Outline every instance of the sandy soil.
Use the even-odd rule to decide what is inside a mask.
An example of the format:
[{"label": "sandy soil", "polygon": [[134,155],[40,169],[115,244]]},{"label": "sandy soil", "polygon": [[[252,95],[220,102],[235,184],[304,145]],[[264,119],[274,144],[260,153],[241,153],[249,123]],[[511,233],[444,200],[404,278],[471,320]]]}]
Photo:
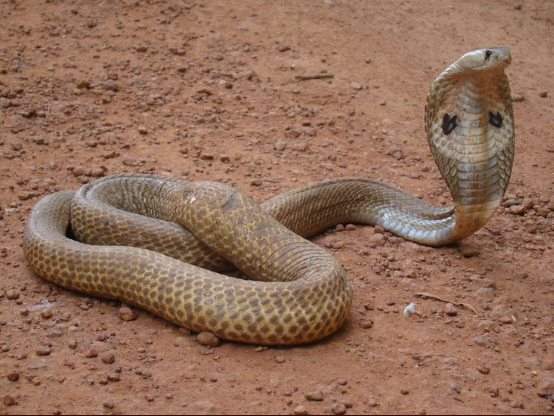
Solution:
[{"label": "sandy soil", "polygon": [[[554,1],[534,0],[455,1],[451,0],[148,0],[81,1],[44,0],[0,0],[0,400],[0,414],[130,413],[257,414],[466,413],[553,414],[554,372],[554,141],[554,88],[552,47],[554,40]],[[467,50],[496,45],[511,47],[514,60],[509,72],[514,96],[518,139],[516,168],[505,205],[486,228],[459,246],[436,249],[420,247],[389,236],[375,238],[372,226],[333,230],[314,240],[324,247],[338,241],[336,255],[354,285],[355,299],[348,323],[337,335],[316,345],[301,348],[265,349],[227,343],[211,350],[198,344],[195,336],[138,309],[136,321],[122,321],[117,303],[87,297],[48,285],[28,269],[21,248],[23,226],[37,199],[56,190],[73,189],[97,176],[126,172],[148,172],[195,180],[215,180],[229,183],[260,201],[305,183],[346,175],[379,178],[435,203],[446,204],[450,198],[425,145],[423,115],[425,98],[432,79]],[[476,311],[457,309],[457,316],[447,316],[443,302],[415,297],[420,291],[473,307]],[[298,81],[296,75],[332,72],[334,79]],[[412,301],[421,315],[404,318],[402,310]]]}]

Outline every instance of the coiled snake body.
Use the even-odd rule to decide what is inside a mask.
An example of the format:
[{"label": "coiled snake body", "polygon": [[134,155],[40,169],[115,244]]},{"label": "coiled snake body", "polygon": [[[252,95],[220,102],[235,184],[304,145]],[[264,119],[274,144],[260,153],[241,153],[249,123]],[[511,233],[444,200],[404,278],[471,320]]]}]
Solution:
[{"label": "coiled snake body", "polygon": [[[452,208],[437,208],[388,185],[365,179],[347,178],[326,181],[285,193],[260,205],[229,187],[214,183],[190,183],[172,179],[143,175],[128,175],[109,177],[85,186],[76,192],[60,192],[42,199],[30,214],[24,238],[24,251],[33,270],[47,280],[69,289],[92,295],[120,300],[144,308],[169,321],[196,331],[209,331],[224,339],[263,345],[283,345],[315,342],[337,331],[346,320],[352,300],[352,289],[343,269],[328,252],[304,239],[338,223],[349,222],[377,224],[406,239],[432,246],[446,245],[467,237],[485,225],[500,204],[510,178],[514,154],[513,113],[508,82],[504,69],[512,61],[507,49],[491,48],[471,52],[461,57],[435,80],[429,93],[426,111],[426,128],[432,152],[455,201]],[[235,266],[254,280],[242,280],[218,274]],[[67,237],[69,223],[76,240]]]}]

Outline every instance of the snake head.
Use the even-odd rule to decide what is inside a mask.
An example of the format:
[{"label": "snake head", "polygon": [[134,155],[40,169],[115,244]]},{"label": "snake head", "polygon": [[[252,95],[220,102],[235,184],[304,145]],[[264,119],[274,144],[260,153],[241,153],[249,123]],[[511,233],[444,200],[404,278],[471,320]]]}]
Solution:
[{"label": "snake head", "polygon": [[491,48],[479,49],[465,54],[454,63],[451,67],[454,71],[453,72],[479,71],[498,70],[503,70],[510,64],[512,59],[508,48],[496,47]]}]

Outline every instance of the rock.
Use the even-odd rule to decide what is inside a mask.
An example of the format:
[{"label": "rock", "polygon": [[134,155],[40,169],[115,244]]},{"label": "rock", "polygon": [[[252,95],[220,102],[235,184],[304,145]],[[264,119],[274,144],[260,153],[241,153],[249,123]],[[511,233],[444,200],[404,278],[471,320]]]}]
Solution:
[{"label": "rock", "polygon": [[538,387],[538,394],[541,398],[542,397],[554,396],[554,377],[548,376],[550,377],[545,377],[541,382]]},{"label": "rock", "polygon": [[11,406],[15,405],[15,399],[12,397],[8,395],[5,395],[3,399],[3,404],[8,407]]},{"label": "rock", "polygon": [[121,307],[118,312],[119,318],[127,322],[133,321],[137,319],[136,315],[134,313],[130,308],[126,307]]},{"label": "rock", "polygon": [[115,362],[116,358],[114,354],[110,352],[106,353],[104,353],[101,357],[101,361],[106,364],[112,364]]},{"label": "rock", "polygon": [[360,327],[363,329],[371,329],[373,327],[374,323],[372,320],[365,320],[360,323]]},{"label": "rock", "polygon": [[547,91],[543,91],[539,93],[539,97],[543,98],[547,98],[548,97],[548,93]]},{"label": "rock", "polygon": [[445,309],[446,316],[447,315],[451,317],[454,317],[458,315],[458,310],[453,304],[449,303],[447,303]]},{"label": "rock", "polygon": [[304,395],[305,399],[309,401],[321,402],[324,401],[324,395],[322,391],[312,391],[314,392],[309,392]]},{"label": "rock", "polygon": [[207,401],[199,401],[192,403],[190,406],[190,411],[195,413],[199,413],[203,415],[211,415],[215,414],[216,407],[214,406],[216,405],[211,402]]},{"label": "rock", "polygon": [[491,313],[491,318],[492,318],[504,324],[512,324],[517,322],[517,313],[515,308],[500,304],[494,307]]},{"label": "rock", "polygon": [[347,409],[345,405],[341,403],[335,403],[334,405],[333,403],[332,410],[333,414],[338,415],[345,415],[347,411]]},{"label": "rock", "polygon": [[477,369],[481,374],[486,375],[490,374],[490,368],[484,365],[479,365],[477,368]]},{"label": "rock", "polygon": [[220,344],[220,340],[213,333],[209,332],[201,332],[197,337],[197,342],[202,345],[214,348],[219,346]]},{"label": "rock", "polygon": [[148,130],[145,126],[142,126],[138,127],[138,130],[139,134],[144,135],[148,134]]},{"label": "rock", "polygon": [[460,252],[465,258],[469,258],[476,257],[480,254],[478,250],[470,245],[465,244],[460,246],[459,250]]},{"label": "rock", "polygon": [[279,140],[275,145],[275,150],[278,151],[282,151],[286,150],[287,146],[287,142],[282,140]]},{"label": "rock", "polygon": [[374,408],[378,407],[378,403],[373,399],[369,399],[367,404],[369,408]]},{"label": "rock", "polygon": [[293,411],[294,415],[305,416],[305,415],[309,415],[309,413],[305,407],[300,405],[296,407],[295,407]]},{"label": "rock", "polygon": [[282,356],[277,356],[275,359],[277,363],[282,364],[286,362],[286,358]]},{"label": "rock", "polygon": [[260,179],[255,179],[251,181],[250,185],[253,186],[258,187],[262,185],[263,183],[264,182]]},{"label": "rock", "polygon": [[8,300],[15,300],[19,299],[20,295],[20,292],[16,290],[9,290],[7,291],[6,291],[5,295]]},{"label": "rock", "polygon": [[8,373],[6,377],[9,381],[16,382],[18,381],[20,377],[20,373],[16,371],[12,371]]},{"label": "rock", "polygon": [[38,356],[48,356],[50,355],[52,351],[50,347],[42,346],[35,351]]},{"label": "rock", "polygon": [[454,391],[455,393],[459,394],[461,393],[461,389],[460,385],[456,381],[452,381],[450,384],[450,390]]}]

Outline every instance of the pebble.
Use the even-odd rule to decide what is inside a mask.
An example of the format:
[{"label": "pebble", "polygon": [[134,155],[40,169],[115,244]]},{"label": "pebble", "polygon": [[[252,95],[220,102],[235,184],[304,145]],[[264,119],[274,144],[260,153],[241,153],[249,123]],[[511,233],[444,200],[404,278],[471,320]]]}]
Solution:
[{"label": "pebble", "polygon": [[8,373],[6,377],[9,381],[15,382],[19,380],[20,376],[20,373],[16,371],[12,371]]},{"label": "pebble", "polygon": [[205,346],[213,347],[214,348],[219,346],[220,344],[220,340],[213,333],[209,332],[201,332],[197,337],[197,342],[202,345]]},{"label": "pebble", "polygon": [[484,375],[486,375],[490,374],[490,368],[484,365],[479,365],[477,368],[480,373]]},{"label": "pebble", "polygon": [[282,151],[286,150],[287,146],[287,142],[282,140],[279,140],[275,145],[275,150],[278,151]]},{"label": "pebble", "polygon": [[148,129],[144,126],[140,126],[138,129],[138,131],[141,135],[145,135],[148,134]]},{"label": "pebble", "polygon": [[7,291],[6,291],[5,295],[8,300],[15,300],[19,299],[20,295],[19,291],[15,290],[9,290]]},{"label": "pebble", "polygon": [[320,402],[324,401],[324,395],[322,391],[316,391],[312,392],[309,392],[304,395],[305,398],[309,401],[313,401]]},{"label": "pebble", "polygon": [[3,404],[6,406],[11,406],[15,405],[15,399],[12,397],[8,395],[5,395],[3,399]]},{"label": "pebble", "polygon": [[52,351],[50,347],[42,346],[44,347],[40,347],[36,350],[36,354],[39,356],[48,356],[50,355]]},{"label": "pebble", "polygon": [[465,244],[461,246],[460,246],[459,250],[462,255],[466,258],[471,258],[476,257],[480,254],[478,249],[470,245]]},{"label": "pebble", "polygon": [[447,315],[451,317],[454,317],[458,315],[458,310],[453,304],[449,303],[447,303],[445,309],[446,316]]},{"label": "pebble", "polygon": [[347,411],[347,409],[345,405],[341,403],[335,403],[334,405],[333,403],[332,410],[333,414],[338,415],[345,415]]},{"label": "pebble", "polygon": [[452,381],[450,384],[450,390],[454,391],[455,393],[459,394],[461,393],[461,389],[460,385],[456,381]]},{"label": "pebble", "polygon": [[545,377],[541,382],[538,387],[538,394],[541,398],[542,397],[554,396],[554,377]]},{"label": "pebble", "polygon": [[368,403],[368,407],[373,408],[374,408],[378,407],[378,403],[373,399],[369,399],[367,405]]},{"label": "pebble", "polygon": [[85,357],[89,359],[98,357],[98,352],[94,349],[90,349],[85,356]]},{"label": "pebble", "polygon": [[127,322],[136,320],[137,318],[133,311],[130,308],[126,307],[121,307],[118,312],[119,318]]},{"label": "pebble", "polygon": [[365,320],[360,323],[360,327],[363,329],[371,329],[373,327],[374,323],[372,320]]},{"label": "pebble", "polygon": [[116,358],[114,354],[109,352],[108,353],[104,353],[101,357],[101,361],[106,364],[112,364],[115,362]]},{"label": "pebble", "polygon": [[548,96],[548,92],[546,91],[541,92],[539,93],[539,97],[543,98],[547,98]]},{"label": "pebble", "polygon": [[300,405],[296,407],[295,407],[293,411],[294,415],[303,416],[309,415],[309,413],[305,407]]},{"label": "pebble", "polygon": [[516,316],[517,314],[514,308],[503,305],[498,305],[493,308],[491,314],[491,318],[492,318],[504,324],[512,324],[516,322]]},{"label": "pebble", "polygon": [[286,362],[286,358],[282,356],[277,356],[275,359],[277,363],[281,364]]},{"label": "pebble", "polygon": [[256,179],[252,180],[250,184],[251,184],[251,186],[259,187],[260,186],[264,183],[263,182],[261,179]]}]

